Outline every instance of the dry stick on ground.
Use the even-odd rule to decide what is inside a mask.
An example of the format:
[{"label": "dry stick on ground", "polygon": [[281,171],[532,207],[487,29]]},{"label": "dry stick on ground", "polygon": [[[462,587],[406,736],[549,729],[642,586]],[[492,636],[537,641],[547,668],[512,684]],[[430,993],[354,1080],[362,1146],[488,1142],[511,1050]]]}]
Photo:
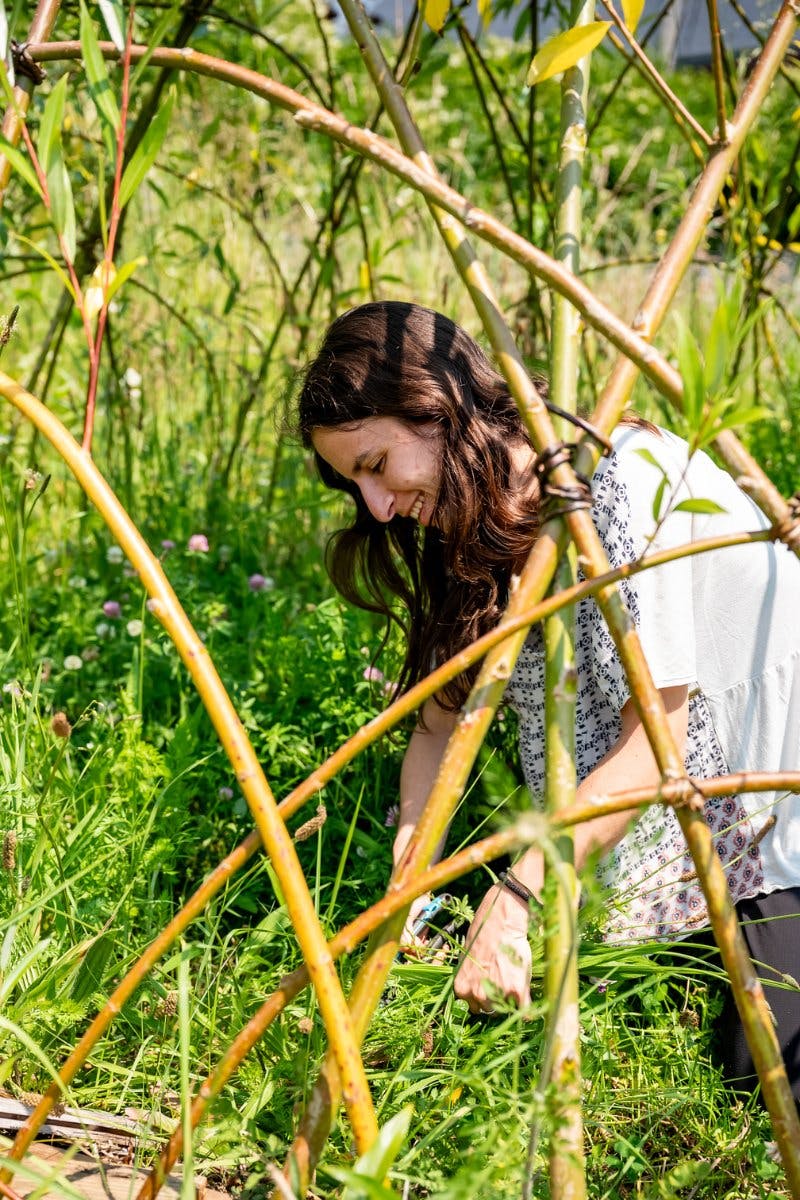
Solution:
[{"label": "dry stick on ground", "polygon": [[[347,1080],[345,1088],[346,1106],[360,1153],[369,1148],[377,1134],[377,1125],[364,1070],[352,1029],[348,1007],[295,850],[264,775],[242,725],[203,644],[192,627],[161,567],[89,456],[47,408],[8,377],[0,374],[0,388],[5,396],[26,413],[53,444],[92,501],[96,505],[148,591],[150,611],[164,626],[190,673],[233,768],[278,877],[302,952],[309,966],[331,1046]],[[0,1178],[8,1181],[11,1172],[5,1167]]]},{"label": "dry stick on ground", "polygon": [[[618,568],[600,580],[586,581],[525,611],[513,621],[507,621],[452,658],[353,735],[284,799],[278,808],[285,820],[319,793],[330,779],[362,752],[474,662],[517,631],[596,591],[602,584],[627,577],[680,557],[771,538],[771,531],[756,531],[742,534],[730,534],[663,551]],[[263,844],[256,829],[218,864],[199,888],[128,971],[59,1069],[62,1086],[52,1084],[18,1133],[9,1157],[20,1159],[49,1114],[110,1025],[158,961],[183,932]],[[735,794],[738,790],[770,790],[760,776],[730,776],[734,783],[731,791],[703,792],[707,795]],[[563,814],[563,824],[571,824],[605,812],[621,811],[612,799],[583,816],[587,809],[577,809],[574,820],[570,813]],[[800,790],[800,776],[794,780],[785,773],[777,777],[773,787]],[[229,1078],[242,1058],[226,1059]],[[449,881],[442,878],[426,885],[423,891]],[[640,801],[635,798],[625,801],[625,808],[635,807]],[[666,797],[672,802],[680,798],[673,788]],[[0,376],[0,394],[7,394]],[[716,782],[712,780],[697,786],[705,787]]]}]

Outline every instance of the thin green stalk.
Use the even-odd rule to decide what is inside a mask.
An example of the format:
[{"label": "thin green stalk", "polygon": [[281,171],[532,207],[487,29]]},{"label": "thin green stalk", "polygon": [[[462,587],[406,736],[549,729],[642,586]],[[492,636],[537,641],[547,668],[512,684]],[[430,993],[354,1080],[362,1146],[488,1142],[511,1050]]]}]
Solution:
[{"label": "thin green stalk", "polygon": [[[570,830],[564,830],[555,840],[552,855],[545,858],[545,994],[547,1002],[549,1065],[547,1094],[551,1129],[549,1151],[550,1191],[557,1200],[581,1200],[586,1194],[581,1087],[579,988],[577,965],[577,915],[580,887],[574,864],[574,846]],[[552,815],[560,806],[574,804],[577,786],[575,721],[576,677],[574,607],[570,606],[544,621],[545,669],[545,811]],[[559,173],[557,183],[556,256],[574,275],[579,272],[582,231],[582,179],[586,140],[586,115],[590,61],[589,56],[565,73],[562,84]],[[554,403],[566,412],[576,412],[580,341],[579,315],[563,296],[553,297],[551,376]],[[556,593],[576,583],[577,565],[574,545],[567,548],[555,573],[552,590]],[[575,0],[571,15],[572,26],[586,25],[594,19],[594,0]],[[523,1200],[530,1200],[533,1175],[529,1161],[523,1184]],[[571,437],[567,421],[558,421],[555,429],[563,440]]]},{"label": "thin green stalk", "polygon": [[712,73],[714,81],[714,85],[717,114],[717,128],[716,141],[724,143],[727,139],[727,121],[725,99],[725,85],[722,42],[718,11],[717,0],[707,0],[709,19]]}]

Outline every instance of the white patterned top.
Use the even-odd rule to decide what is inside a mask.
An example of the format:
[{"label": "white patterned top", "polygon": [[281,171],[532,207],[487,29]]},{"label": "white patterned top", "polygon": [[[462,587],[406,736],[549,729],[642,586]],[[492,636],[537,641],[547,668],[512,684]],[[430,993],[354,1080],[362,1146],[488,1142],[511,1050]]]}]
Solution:
[{"label": "white patterned top", "polygon": [[[800,561],[783,546],[759,543],[688,557],[641,573],[621,584],[657,686],[688,685],[690,690],[687,772],[698,779],[741,770],[800,769]],[[614,455],[601,461],[593,479],[593,516],[612,566],[634,561],[646,552],[729,532],[765,528],[769,522],[751,500],[701,451],[688,458],[688,445],[673,435],[621,425],[613,436]],[[709,923],[705,904],[679,824],[670,808],[653,805],[598,866],[601,880],[614,891],[605,938],[618,941],[682,936]],[[704,809],[735,900],[800,884],[800,797],[771,793],[708,800]],[[619,738],[621,711],[631,692],[609,631],[592,598],[576,605],[577,706],[576,739],[578,780],[583,780]],[[537,798],[544,786],[544,650],[540,626],[532,628],[505,694],[519,716],[520,755],[528,787]],[[677,506],[689,499],[712,499],[724,512],[691,513]]]}]

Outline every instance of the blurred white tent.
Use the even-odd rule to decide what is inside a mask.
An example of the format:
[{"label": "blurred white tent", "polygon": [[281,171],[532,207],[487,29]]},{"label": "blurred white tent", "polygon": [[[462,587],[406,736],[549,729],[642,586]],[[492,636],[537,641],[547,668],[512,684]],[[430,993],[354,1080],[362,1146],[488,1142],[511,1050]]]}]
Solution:
[{"label": "blurred white tent", "polygon": [[[707,0],[646,0],[644,13],[637,32],[640,40],[645,36],[650,25],[667,9],[654,38],[649,44],[654,48],[660,59],[669,65],[690,64],[701,66],[710,61],[710,45]],[[755,49],[758,43],[750,27],[765,35],[778,8],[776,0],[718,0],[719,16],[725,47],[737,54]],[[367,10],[383,28],[398,32],[403,29],[413,5],[413,0],[367,0]],[[554,3],[539,3],[541,39],[566,27],[567,22]],[[490,26],[491,33],[510,38],[525,6],[519,2],[510,13],[494,18]],[[469,29],[476,34],[482,27],[475,0],[463,10]],[[597,18],[603,20],[602,6],[598,3]],[[340,14],[336,22],[344,24]]]}]

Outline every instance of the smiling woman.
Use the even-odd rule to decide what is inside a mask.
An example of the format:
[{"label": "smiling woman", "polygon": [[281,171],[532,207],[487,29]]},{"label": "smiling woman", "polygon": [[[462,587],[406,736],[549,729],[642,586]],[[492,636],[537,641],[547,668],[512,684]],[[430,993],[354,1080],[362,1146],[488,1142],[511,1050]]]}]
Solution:
[{"label": "smiling woman", "polygon": [[[306,371],[299,402],[299,431],[306,446],[313,447],[322,481],[353,496],[356,508],[353,524],[331,537],[326,562],[336,588],[350,601],[402,624],[408,652],[399,684],[404,688],[427,675],[432,662],[441,662],[495,625],[503,610],[512,574],[521,568],[539,530],[535,488],[526,469],[533,453],[506,384],[474,341],[447,317],[413,304],[387,302],[364,305],[343,315],[330,327],[316,358]],[[456,710],[467,696],[474,672],[450,683],[441,698],[445,706]]]}]

